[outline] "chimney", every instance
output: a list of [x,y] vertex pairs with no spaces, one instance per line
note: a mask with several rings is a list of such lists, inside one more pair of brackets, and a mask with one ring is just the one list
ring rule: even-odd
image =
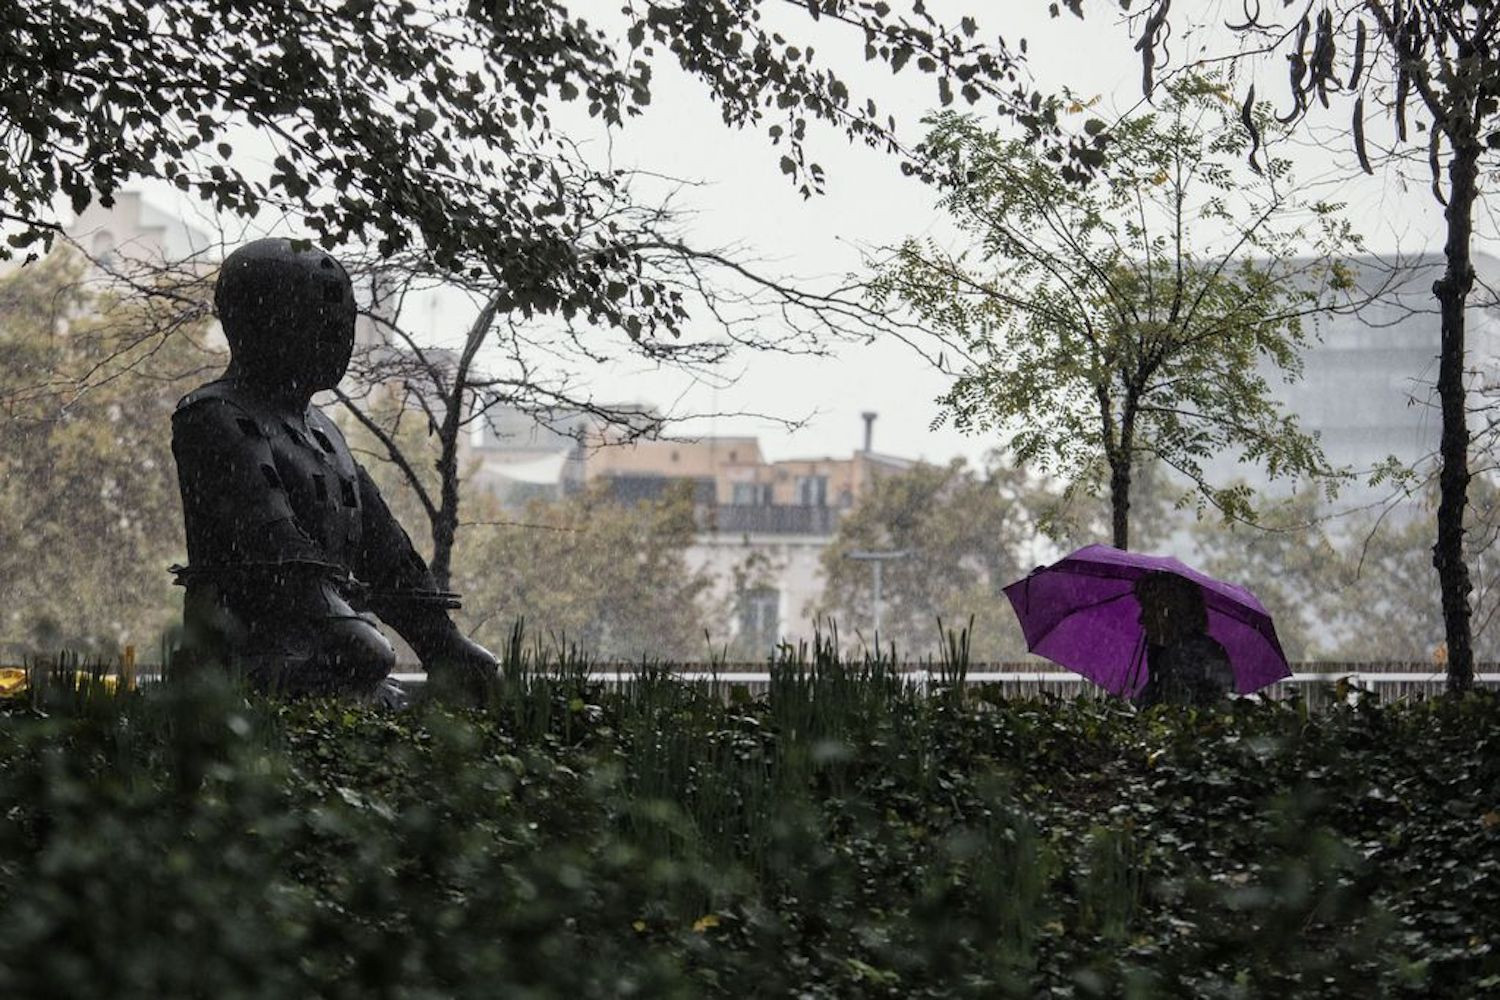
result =
[[868,453],[872,450],[873,430],[873,425],[878,413],[872,411],[866,411],[861,414],[864,424],[864,439],[863,452]]

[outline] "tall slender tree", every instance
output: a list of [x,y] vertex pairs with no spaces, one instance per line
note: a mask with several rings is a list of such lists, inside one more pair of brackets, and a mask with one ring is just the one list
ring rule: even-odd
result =
[[1110,130],[1110,160],[1087,186],[1064,179],[1034,147],[989,131],[973,118],[946,112],[935,117],[926,144],[932,173],[947,183],[942,203],[970,243],[955,254],[933,239],[906,241],[879,269],[870,287],[878,306],[893,301],[911,309],[938,338],[957,378],[940,401],[957,427],[1005,435],[1017,462],[1061,474],[1075,488],[1092,489],[1102,481],[1111,500],[1113,543],[1129,547],[1132,480],[1140,463],[1155,460],[1194,484],[1201,506],[1211,504],[1233,519],[1252,517],[1249,491],[1208,481],[1204,463],[1228,449],[1265,466],[1271,474],[1332,474],[1318,447],[1274,401],[1260,361],[1294,376],[1313,316],[1343,295],[1350,282],[1337,257],[1356,242],[1333,204],[1303,202],[1283,161],[1269,161],[1259,178],[1238,167],[1249,142],[1226,106],[1227,92],[1212,78],[1186,78],[1169,87],[1158,110],[1122,120]]

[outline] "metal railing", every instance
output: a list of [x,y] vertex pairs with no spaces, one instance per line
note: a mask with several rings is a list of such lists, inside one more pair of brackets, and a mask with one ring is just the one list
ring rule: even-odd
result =
[[[1368,691],[1386,700],[1442,694],[1446,689],[1446,674],[1428,664],[1363,662],[1357,663],[1293,663],[1294,674],[1263,689],[1257,695],[1279,700],[1298,692],[1313,705],[1341,698],[1351,700]],[[1047,694],[1059,697],[1108,696],[1102,688],[1080,675],[1060,668],[1028,663],[972,666],[964,675],[965,685],[999,697],[1031,697]],[[682,682],[716,684],[726,691],[741,687],[748,695],[763,694],[770,688],[771,674],[764,664],[726,664],[715,668],[700,664],[687,664],[671,672]],[[590,673],[590,678],[606,686],[626,685],[638,677],[638,669],[626,664],[602,664]],[[937,665],[912,665],[905,672],[916,687],[924,689],[942,684],[943,674]],[[1475,675],[1475,687],[1500,687],[1500,664],[1486,664]],[[399,673],[392,676],[400,683],[419,684],[425,681],[425,673]]]
[[[1293,663],[1294,674],[1263,689],[1258,695],[1280,700],[1297,691],[1312,704],[1359,698],[1362,692],[1376,693],[1382,700],[1435,696],[1447,690],[1444,670],[1431,664],[1403,662]],[[962,676],[966,686],[979,689],[987,697],[1030,697],[1045,694],[1061,697],[1106,696],[1104,690],[1078,674],[1045,663],[1023,662],[972,665]],[[670,670],[675,678],[687,683],[715,684],[727,693],[738,688],[753,696],[770,690],[771,673],[764,663],[684,664]],[[638,665],[603,662],[590,671],[590,679],[607,686],[627,685],[639,676]],[[936,664],[909,664],[904,671],[914,686],[924,690],[944,683],[943,670]],[[150,682],[159,678],[159,670],[152,665],[137,665],[132,657],[122,659],[121,669],[105,677]],[[1500,688],[1500,663],[1476,664],[1475,687]],[[24,670],[19,666],[0,666],[0,694],[24,684]],[[397,672],[391,677],[401,684],[418,685],[426,682],[425,672]]]
[[698,526],[701,531],[737,534],[757,534],[831,535],[836,531],[839,512],[835,507],[808,505],[770,505],[720,504],[701,508],[698,513]]

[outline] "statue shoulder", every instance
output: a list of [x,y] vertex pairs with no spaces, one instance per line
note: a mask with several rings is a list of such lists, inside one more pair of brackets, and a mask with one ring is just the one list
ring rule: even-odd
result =
[[176,406],[176,411],[181,412],[207,400],[220,400],[238,405],[243,401],[239,399],[242,395],[233,384],[223,379],[219,379],[199,386],[180,398]]
[[341,443],[345,440],[342,431],[337,422],[317,406],[309,406],[305,418],[309,430],[321,434],[334,441]]
[[181,398],[175,408],[172,420],[175,432],[191,427],[222,428],[236,427],[247,435],[254,434],[267,439],[270,435],[269,418],[253,400],[231,383],[224,380],[217,380],[198,387]]

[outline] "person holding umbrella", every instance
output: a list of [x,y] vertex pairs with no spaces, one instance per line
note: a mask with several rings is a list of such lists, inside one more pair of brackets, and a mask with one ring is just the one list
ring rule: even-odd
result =
[[1072,670],[1116,695],[1140,705],[1167,703],[1206,704],[1233,693],[1251,694],[1292,675],[1268,611],[1247,588],[1202,573],[1169,556],[1126,551],[1106,545],[1088,545],[1006,586],[1004,591],[1015,612],[1030,651]]
[[1150,571],[1135,582],[1133,590],[1141,610],[1140,623],[1147,639],[1144,652],[1148,669],[1148,679],[1134,701],[1143,708],[1158,704],[1208,705],[1223,699],[1234,689],[1234,677],[1225,648],[1208,634],[1208,616],[1203,594],[1197,583],[1171,572]]

